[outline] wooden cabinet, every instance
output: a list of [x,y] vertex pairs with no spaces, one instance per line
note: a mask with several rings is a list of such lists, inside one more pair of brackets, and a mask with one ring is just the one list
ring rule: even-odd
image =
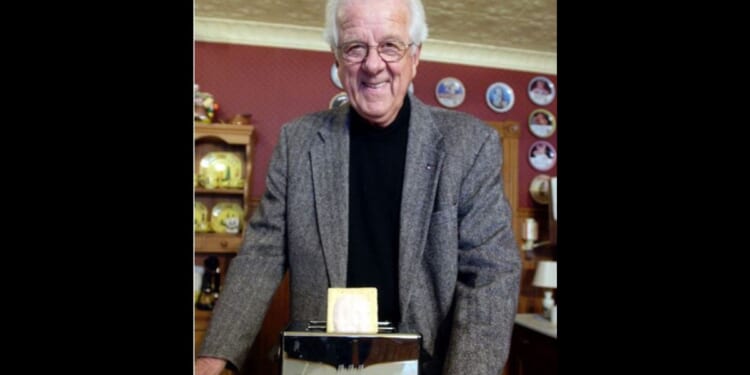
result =
[[558,357],[557,332],[556,326],[552,326],[549,322],[537,314],[517,314],[516,321],[512,335],[507,375],[554,375],[558,373]]
[[[199,163],[209,152],[230,152],[243,161],[242,171],[244,184],[243,188],[221,188],[207,189],[197,185],[195,189],[195,201],[203,203],[208,210],[209,218],[213,206],[220,202],[237,203],[243,208],[242,226],[240,233],[236,234],[195,232],[195,249],[194,264],[202,265],[206,258],[213,255],[218,257],[223,286],[227,268],[231,260],[238,253],[245,230],[245,226],[255,207],[252,195],[252,173],[253,137],[254,127],[250,125],[207,124],[195,123],[195,172],[198,173],[200,167]],[[276,354],[279,333],[289,321],[289,281],[287,275],[278,289],[270,305],[262,327],[248,355],[247,361],[241,374],[254,374],[273,375],[279,373],[278,359]],[[194,331],[196,355],[200,347],[202,340],[210,323],[211,311],[195,310]],[[226,369],[225,374],[237,374]]]
[[[197,175],[200,170],[200,162],[211,152],[228,152],[238,157],[242,162],[242,176],[243,186],[231,188],[219,188],[207,189],[198,184],[194,187],[196,204],[201,203],[207,208],[209,224],[213,207],[219,203],[225,202],[238,204],[243,210],[242,224],[240,233],[232,234],[208,232],[195,232],[195,265],[202,265],[208,256],[216,256],[219,260],[219,267],[223,284],[228,264],[239,249],[244,231],[244,224],[251,213],[250,198],[252,182],[251,178],[252,166],[253,126],[242,125],[209,124],[195,123],[195,131],[194,170]],[[199,349],[210,320],[211,312],[195,309],[195,322],[194,326],[195,346],[196,354]]]

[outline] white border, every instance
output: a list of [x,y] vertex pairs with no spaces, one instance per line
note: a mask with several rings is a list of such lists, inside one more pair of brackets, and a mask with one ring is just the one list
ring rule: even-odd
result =
[[[306,27],[291,25],[267,23],[195,16],[195,41],[276,47],[318,51],[330,51],[330,47],[324,42],[321,27]],[[424,44],[421,55],[421,60],[530,72],[557,75],[557,54],[492,46],[427,39]]]

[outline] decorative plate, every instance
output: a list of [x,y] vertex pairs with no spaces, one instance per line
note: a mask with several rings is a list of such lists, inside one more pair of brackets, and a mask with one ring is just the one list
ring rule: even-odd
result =
[[551,191],[550,186],[551,176],[544,174],[539,174],[533,178],[530,184],[529,191],[533,200],[537,203],[542,204],[549,204],[550,200],[550,195]]
[[528,158],[530,163],[533,168],[539,171],[546,171],[551,169],[555,166],[557,154],[553,145],[545,141],[538,141],[533,143],[529,149]]
[[200,185],[208,189],[221,188],[241,188],[245,185],[242,176],[242,163],[241,159],[231,152],[208,152],[200,161],[199,166],[198,181]]
[[219,202],[212,208],[211,217],[211,228],[214,232],[219,233],[237,234],[241,231],[243,216],[243,210],[240,205],[235,203],[223,202]]
[[437,85],[435,91],[436,98],[441,105],[450,108],[454,108],[462,104],[465,98],[465,89],[463,83],[458,79],[451,77],[447,77],[440,80]]
[[209,228],[208,217],[208,212],[207,208],[203,203],[196,201],[194,204],[194,232],[208,232]]
[[547,105],[554,99],[556,93],[555,86],[547,77],[539,76],[534,78],[529,82],[528,89],[528,94],[532,102],[538,105]]
[[513,106],[515,102],[515,95],[513,89],[507,84],[503,82],[495,82],[488,87],[485,94],[486,103],[490,109],[496,112],[501,113],[509,111]]
[[329,109],[337,108],[338,107],[348,102],[348,97],[346,93],[342,91],[332,97],[329,103]]
[[554,115],[550,112],[544,109],[535,109],[529,116],[529,128],[532,134],[540,138],[547,138],[554,134],[556,127],[556,121]]
[[343,90],[343,86],[339,78],[338,73],[338,68],[336,64],[336,62],[334,62],[331,67],[330,72],[330,76],[331,80],[336,87]]

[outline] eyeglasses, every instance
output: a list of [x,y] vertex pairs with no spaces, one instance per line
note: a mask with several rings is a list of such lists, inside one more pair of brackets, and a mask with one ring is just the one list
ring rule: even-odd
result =
[[386,62],[396,62],[403,58],[408,48],[415,44],[413,42],[405,45],[403,42],[397,41],[384,41],[375,46],[369,45],[362,42],[352,42],[346,43],[338,47],[339,50],[344,60],[349,63],[360,63],[368,56],[370,47],[376,47],[379,56]]

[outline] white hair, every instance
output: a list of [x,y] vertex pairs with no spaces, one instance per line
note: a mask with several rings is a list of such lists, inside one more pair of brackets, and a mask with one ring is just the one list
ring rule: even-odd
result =
[[[420,45],[428,38],[428,28],[426,21],[424,7],[421,0],[404,0],[410,12],[409,23],[408,27],[411,40],[416,46]],[[323,35],[325,40],[330,46],[333,51],[338,47],[338,13],[342,5],[351,0],[327,0],[325,18],[325,27]]]

